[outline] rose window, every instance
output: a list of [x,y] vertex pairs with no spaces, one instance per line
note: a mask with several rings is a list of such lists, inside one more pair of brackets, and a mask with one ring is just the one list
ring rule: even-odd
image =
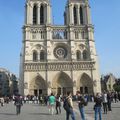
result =
[[61,59],[62,59],[66,58],[67,54],[67,49],[64,47],[56,47],[54,50],[54,54],[56,58]]

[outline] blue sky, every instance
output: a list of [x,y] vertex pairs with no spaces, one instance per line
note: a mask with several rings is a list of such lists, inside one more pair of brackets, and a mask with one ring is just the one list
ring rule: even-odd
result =
[[[95,27],[95,37],[97,52],[99,56],[100,68],[101,74],[103,74],[112,73],[118,77],[120,77],[120,26],[120,0],[90,0],[91,12],[92,18],[92,22]],[[0,67],[1,67],[5,68],[18,75],[19,75],[19,61],[20,57],[19,57],[22,45],[22,27],[24,23],[24,6],[25,0],[11,0],[13,1],[5,0],[0,0]],[[57,24],[63,24],[63,14],[66,1],[67,0],[51,0],[52,2],[52,10],[54,18],[54,23]]]

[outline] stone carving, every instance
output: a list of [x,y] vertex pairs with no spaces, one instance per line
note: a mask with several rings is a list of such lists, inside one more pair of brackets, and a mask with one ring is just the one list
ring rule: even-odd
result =
[[24,83],[24,89],[28,89],[28,83],[26,83],[28,82]]

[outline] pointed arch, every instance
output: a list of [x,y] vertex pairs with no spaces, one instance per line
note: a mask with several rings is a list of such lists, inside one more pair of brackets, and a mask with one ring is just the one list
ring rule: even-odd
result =
[[75,31],[75,39],[79,39],[79,32],[77,31]]
[[54,93],[61,94],[65,95],[69,90],[72,94],[73,90],[73,82],[69,75],[67,73],[60,71],[62,72],[57,73],[54,78],[52,82],[52,90]]
[[33,24],[37,24],[37,5],[35,4],[33,8]]
[[82,39],[85,39],[85,31],[82,31],[81,34]]
[[77,23],[77,8],[74,6],[73,10],[74,22],[75,26]]
[[33,51],[33,61],[37,61],[38,59],[38,55],[37,51]]
[[79,10],[80,16],[80,24],[82,24],[83,26],[84,22],[83,13],[83,9],[81,5]]
[[29,88],[30,92],[34,95],[38,95],[45,94],[47,93],[47,84],[43,77],[40,75],[38,75],[30,81],[29,86],[30,90]]
[[84,94],[93,94],[93,81],[90,76],[86,73],[85,73],[81,74],[81,75],[77,82],[77,89],[80,90],[81,93]]
[[85,50],[83,52],[83,60],[88,60],[88,52],[89,51]]
[[44,61],[45,59],[45,52],[42,50],[40,53],[40,61]]
[[40,23],[41,25],[44,24],[44,8],[43,4],[41,4],[40,11]]
[[76,56],[77,60],[81,60],[81,53],[78,49],[76,52]]

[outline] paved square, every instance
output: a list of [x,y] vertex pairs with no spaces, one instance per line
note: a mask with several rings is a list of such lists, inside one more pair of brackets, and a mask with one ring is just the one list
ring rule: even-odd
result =
[[[45,106],[41,106],[36,104],[24,104],[24,107],[23,105],[21,115],[18,115],[18,117],[15,113],[15,107],[11,102],[10,104],[3,106],[5,107],[0,107],[0,120],[65,120],[65,112],[63,108],[62,110],[62,114],[60,115],[50,115],[48,109],[49,108]],[[108,114],[107,115],[103,114],[103,120],[120,120],[120,102],[118,103],[113,103],[112,106],[112,112],[108,112]],[[94,120],[94,114],[93,107],[93,103],[89,103],[87,107],[85,109],[86,116],[86,120]],[[76,120],[81,120],[77,106],[76,104],[75,107]]]

